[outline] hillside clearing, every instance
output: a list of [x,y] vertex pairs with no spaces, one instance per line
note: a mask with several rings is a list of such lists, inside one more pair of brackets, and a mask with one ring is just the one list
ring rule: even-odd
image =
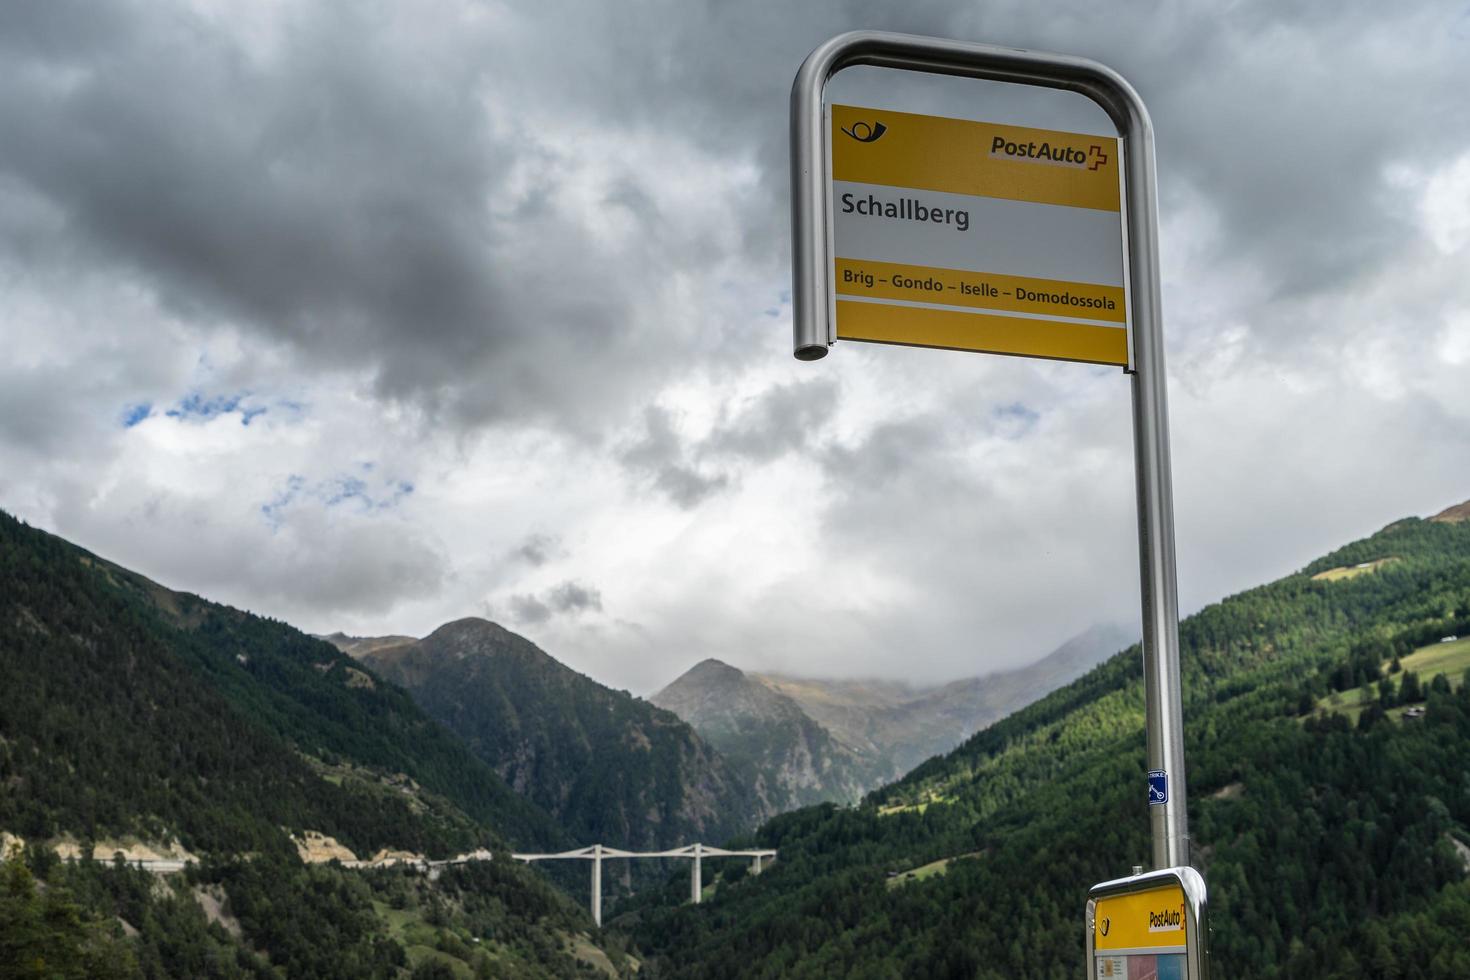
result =
[[1312,576],[1312,581],[1327,581],[1332,582],[1348,580],[1373,572],[1386,565],[1400,560],[1395,557],[1389,557],[1373,561],[1360,563],[1356,565],[1339,567],[1320,572]]
[[951,863],[962,859],[979,857],[981,853],[977,851],[938,860],[904,872],[896,874],[886,880],[887,888],[895,888],[906,884],[925,880],[946,874]]
[[913,812],[921,815],[933,804],[947,804],[955,801],[955,797],[951,795],[942,795],[938,793],[930,793],[923,799],[914,803],[900,803],[880,806],[878,812],[879,816],[889,816],[907,812]]
[[[1465,671],[1470,669],[1470,636],[1447,642],[1438,642],[1427,645],[1400,659],[1401,672],[1389,674],[1390,662],[1382,664],[1383,675],[1391,680],[1396,692],[1401,688],[1404,671],[1411,671],[1419,676],[1421,684],[1425,686],[1437,676],[1444,675],[1456,690],[1462,684]],[[1377,697],[1376,684],[1371,697],[1364,701],[1362,688],[1332,693],[1318,701],[1313,714],[1335,713],[1344,715],[1355,726],[1362,713]],[[1388,714],[1395,721],[1402,722],[1402,706],[1398,706]]]

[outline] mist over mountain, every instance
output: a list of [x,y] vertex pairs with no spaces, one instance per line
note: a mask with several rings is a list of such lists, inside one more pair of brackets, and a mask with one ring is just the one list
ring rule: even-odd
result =
[[[1470,780],[1470,504],[1425,519],[1404,518],[1307,564],[1302,570],[1210,605],[1179,624],[1192,860],[1209,883],[1212,975],[1260,978],[1422,977],[1451,980],[1470,973]],[[646,977],[715,980],[742,977],[1075,977],[1083,960],[1083,917],[1088,887],[1146,863],[1150,853],[1141,657],[1136,643],[850,807],[814,806],[773,818],[755,836],[761,846],[779,849],[782,859],[757,881],[728,881],[703,909],[639,901],[633,934],[647,954]],[[907,697],[892,685],[852,686],[839,687],[844,700]],[[1047,668],[1064,674],[1088,659],[1075,648],[1060,652]]]
[[724,755],[758,772],[762,777],[774,813],[825,800],[856,801],[873,778],[868,761],[837,740],[807,714],[795,700],[757,679],[715,659],[700,662],[649,700],[683,718]]
[[1096,625],[1029,666],[929,687],[916,687],[892,680],[803,678],[773,673],[747,673],[716,660],[702,661],[649,699],[685,719],[724,754],[754,767],[779,794],[777,809],[826,800],[851,802],[873,788],[899,777],[928,758],[952,748],[974,732],[1077,678],[1128,643],[1128,633],[1116,625]]

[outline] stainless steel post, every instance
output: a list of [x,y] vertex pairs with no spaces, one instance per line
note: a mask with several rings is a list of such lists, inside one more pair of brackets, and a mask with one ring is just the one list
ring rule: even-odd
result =
[[1114,70],[1089,59],[974,43],[881,32],[852,32],[836,36],[815,49],[800,67],[791,93],[794,354],[802,360],[820,359],[834,341],[827,245],[831,221],[828,209],[824,89],[829,78],[844,68],[865,65],[994,80],[1074,91],[1089,97],[1109,114],[1122,138],[1130,317],[1130,363],[1138,502],[1149,770],[1166,773],[1167,800],[1149,806],[1155,867],[1162,868],[1189,864],[1180,682],[1177,599],[1171,480],[1162,335],[1153,129],[1146,108],[1133,87]]
[[593,846],[592,863],[591,906],[592,914],[595,924],[600,927],[602,923],[602,869],[603,847],[600,843]]

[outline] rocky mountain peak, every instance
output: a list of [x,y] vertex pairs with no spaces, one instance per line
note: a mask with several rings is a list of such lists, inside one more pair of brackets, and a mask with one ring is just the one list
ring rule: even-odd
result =
[[473,657],[482,657],[500,659],[514,659],[527,665],[565,669],[561,664],[530,641],[494,622],[480,617],[465,617],[442,625],[418,643],[419,648],[432,657],[460,660]]
[[708,658],[701,661],[691,668],[674,683],[684,680],[705,683],[737,683],[746,680],[744,672],[737,668],[714,658]]

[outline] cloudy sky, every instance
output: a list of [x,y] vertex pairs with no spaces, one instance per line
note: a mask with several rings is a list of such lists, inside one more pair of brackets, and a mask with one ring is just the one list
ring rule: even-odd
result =
[[[812,365],[790,355],[786,118],[789,83],[804,55],[831,34],[865,26],[1090,55],[1123,71],[1147,100],[1157,127],[1181,596],[1186,611],[1286,572],[1401,515],[1425,515],[1470,496],[1470,12],[1467,2],[964,3],[440,2],[49,1],[0,7],[0,507],[170,585],[319,631],[423,634],[461,615],[491,616],[604,682],[646,693],[704,656],[785,672],[946,679],[1029,661],[1095,621],[1137,622],[1136,548],[1127,380],[1116,369],[846,344]],[[837,78],[839,100],[1102,133],[1107,120],[1077,97],[861,70]]]

